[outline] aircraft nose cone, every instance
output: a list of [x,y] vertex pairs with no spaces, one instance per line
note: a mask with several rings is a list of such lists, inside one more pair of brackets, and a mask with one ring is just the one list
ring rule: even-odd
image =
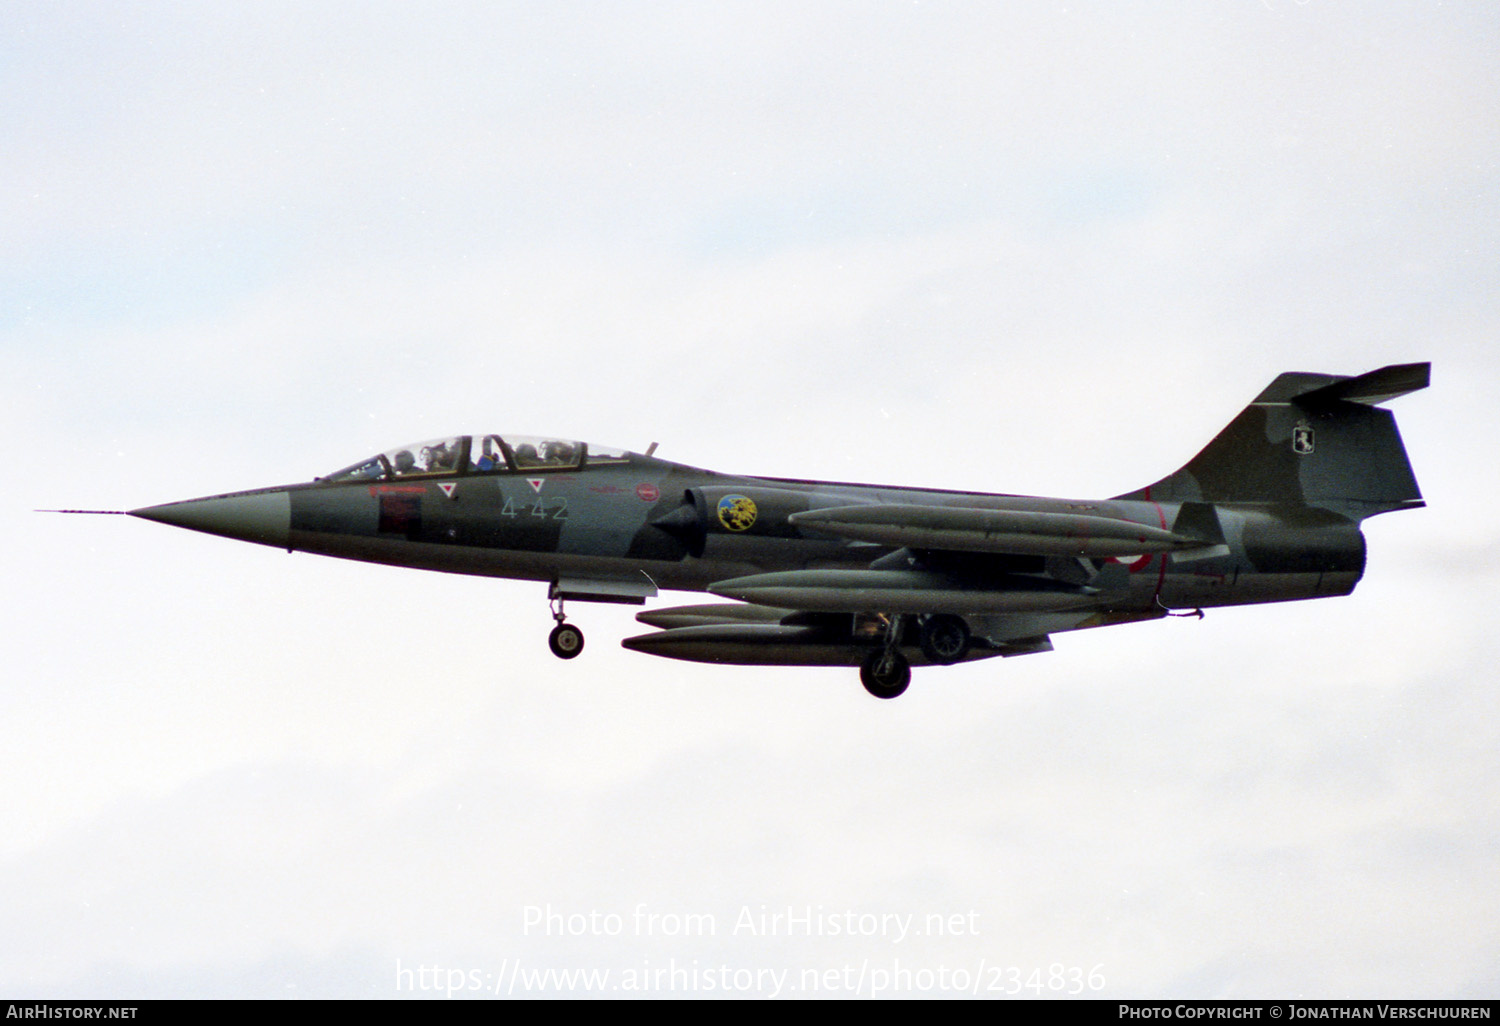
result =
[[198,531],[241,540],[284,547],[288,540],[290,520],[290,496],[286,490],[270,490],[234,495],[204,498],[164,504],[128,511],[132,516]]

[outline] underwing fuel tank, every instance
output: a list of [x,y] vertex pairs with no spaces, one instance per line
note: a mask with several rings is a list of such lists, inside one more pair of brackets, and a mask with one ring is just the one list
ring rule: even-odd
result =
[[816,570],[766,573],[730,579],[710,586],[710,593],[747,602],[809,611],[858,613],[874,610],[895,614],[928,613],[1029,612],[1062,610],[1092,604],[1097,589],[1044,579],[1020,576],[977,579],[930,571],[864,570]]
[[1113,558],[1199,547],[1203,542],[1159,528],[1114,517],[1038,511],[891,504],[823,509],[790,515],[794,526],[849,539],[902,548],[1100,558]]
[[644,611],[635,616],[638,621],[649,626],[665,629],[694,626],[722,625],[740,623],[776,624],[797,611],[792,610],[736,603],[710,603]]
[[[879,648],[878,637],[872,634],[862,642],[827,627],[749,622],[679,627],[624,639],[622,646],[637,652],[686,661],[732,665],[829,666],[854,666],[862,664]],[[971,648],[960,662],[1050,650],[1050,642],[1040,639],[1025,644]],[[902,644],[900,651],[912,665],[929,665],[919,646]]]
[[624,639],[621,645],[634,651],[687,661],[744,665],[858,666],[871,650],[872,646],[831,640],[827,631],[815,627],[782,625],[775,623],[742,623],[678,627]]

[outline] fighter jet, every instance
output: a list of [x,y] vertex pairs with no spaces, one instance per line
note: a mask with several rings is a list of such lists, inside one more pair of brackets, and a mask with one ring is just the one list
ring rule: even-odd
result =
[[1056,633],[1201,613],[1203,608],[1348,595],[1363,575],[1366,550],[1359,524],[1372,515],[1424,505],[1393,416],[1379,404],[1429,385],[1430,364],[1418,362],[1349,376],[1294,372],[1280,375],[1185,467],[1143,488],[1111,498],[1078,500],[712,473],[640,453],[564,439],[501,434],[460,435],[391,449],[315,480],[135,509],[135,517],[280,548],[405,567],[546,582],[556,624],[548,640],[554,655],[570,660],[584,649],[583,633],[565,618],[566,601],[643,604],[662,590],[705,592],[731,601],[657,609],[637,616],[655,630],[621,642],[632,651],[707,663],[857,667],[869,694],[888,700],[907,690],[912,668],[1050,651]]

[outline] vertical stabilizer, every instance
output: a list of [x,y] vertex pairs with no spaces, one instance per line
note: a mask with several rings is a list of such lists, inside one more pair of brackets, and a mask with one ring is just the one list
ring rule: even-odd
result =
[[1120,498],[1166,501],[1306,506],[1327,509],[1354,520],[1394,510],[1418,507],[1424,504],[1392,413],[1375,405],[1429,386],[1430,363],[1393,365],[1353,377],[1295,372],[1283,373],[1182,469],[1150,486]]

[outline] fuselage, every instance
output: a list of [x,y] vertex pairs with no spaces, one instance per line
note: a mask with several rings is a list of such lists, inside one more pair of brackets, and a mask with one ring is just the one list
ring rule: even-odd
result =
[[[780,571],[856,569],[887,561],[886,569],[906,567],[996,581],[1041,576],[1087,586],[1086,599],[1068,607],[1133,611],[1285,600],[1348,594],[1364,569],[1364,542],[1357,525],[1322,511],[1249,504],[1221,505],[1117,499],[1079,500],[718,474],[634,453],[618,453],[605,461],[549,466],[475,468],[467,463],[429,471],[343,476],[151,507],[135,515],[291,550],[427,570],[554,582],[560,579],[644,580],[661,590],[704,591],[718,581]],[[1197,534],[1205,544],[1180,552],[1087,557],[922,552],[824,534],[790,522],[797,513],[861,505],[950,507],[1103,517]]]

